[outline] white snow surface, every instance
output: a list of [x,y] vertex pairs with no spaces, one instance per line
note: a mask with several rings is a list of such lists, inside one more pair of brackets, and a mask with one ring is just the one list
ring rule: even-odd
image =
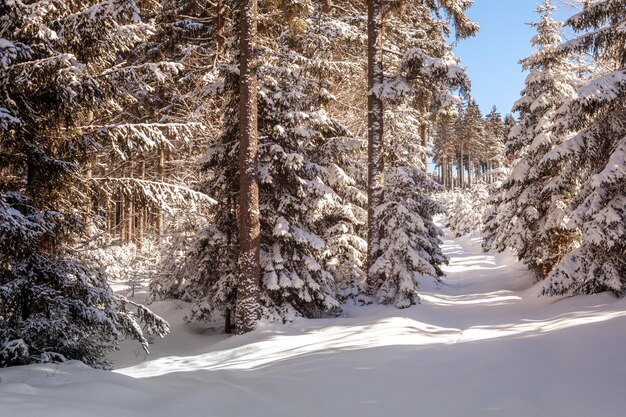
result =
[[37,365],[0,370],[0,416],[22,417],[199,416],[309,417],[334,416],[521,417],[538,416],[559,417],[623,417],[626,391],[626,300],[619,300],[608,293],[557,300],[537,297],[541,286],[533,284],[526,270],[509,254],[483,254],[478,236],[453,239],[447,234],[443,249],[451,259],[443,284],[421,289],[422,304],[402,311],[392,306],[345,307],[342,318],[311,320],[301,319],[287,325],[265,325],[244,336],[227,336],[205,324],[181,325],[185,311],[180,303],[161,302],[151,305],[156,313],[170,320],[173,332],[167,339],[155,341],[147,358],[136,345],[126,344],[114,356],[115,372],[93,370],[76,361],[58,365]]

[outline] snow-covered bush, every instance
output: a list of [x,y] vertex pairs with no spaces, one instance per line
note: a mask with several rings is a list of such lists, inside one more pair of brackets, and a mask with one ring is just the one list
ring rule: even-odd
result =
[[443,194],[439,198],[447,208],[447,214],[444,225],[457,237],[463,236],[482,231],[483,225],[483,219],[487,200],[491,186],[481,182],[477,182],[471,189],[465,190],[460,190]]
[[155,243],[145,239],[143,246],[140,250],[134,243],[126,244],[119,244],[119,242],[95,242],[94,247],[88,250],[82,254],[82,258],[87,260],[97,268],[100,272],[105,274],[109,283],[123,284],[127,285],[128,289],[127,293],[133,298],[137,290],[155,280],[157,275],[157,267],[160,262],[160,248]]

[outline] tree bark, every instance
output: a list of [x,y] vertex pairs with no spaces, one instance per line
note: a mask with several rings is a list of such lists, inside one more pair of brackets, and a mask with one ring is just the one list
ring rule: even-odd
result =
[[[147,213],[147,209],[144,203],[143,203],[138,206],[138,220],[137,241],[137,245],[138,249],[142,250],[143,248],[145,228],[146,217]],[[145,172],[146,164],[145,159],[142,159],[140,163],[140,178],[145,181]]]
[[255,329],[259,318],[260,244],[259,193],[258,174],[258,138],[257,115],[257,61],[255,56],[257,21],[257,0],[240,0],[240,80],[239,125],[240,133],[239,168],[239,278],[237,286],[237,300],[235,318],[235,334],[242,334]]
[[472,187],[472,165],[471,152],[468,152],[468,171],[467,175],[468,181],[468,188],[471,189]]
[[463,153],[463,145],[461,145],[461,156],[459,160],[459,165],[460,179],[459,177],[460,188],[463,189],[465,188],[465,157]]
[[[128,220],[127,227],[127,243],[135,243],[135,211],[134,196],[131,194],[128,198],[128,208],[127,206],[128,213],[127,222]],[[133,166],[131,161],[129,172],[129,177],[130,179],[134,178]]]
[[[160,243],[163,230],[163,218],[162,209],[158,206],[154,208],[155,212],[155,231],[157,242]],[[157,172],[159,177],[159,181],[163,183],[165,176],[164,174],[165,170],[165,151],[163,147],[159,147],[158,152],[158,161]]]
[[[127,222],[127,214],[126,209],[127,203],[126,199],[120,190],[119,203],[119,213],[120,243],[127,243],[127,232],[126,228]],[[123,168],[121,174],[123,179],[126,175],[126,170],[127,169]]]
[[382,42],[382,0],[368,0],[368,254],[367,258],[368,278],[368,283],[373,285],[371,267],[375,261],[380,239],[380,228],[375,215],[375,209],[383,203],[384,170],[383,113],[383,103],[379,96],[383,81]]
[[423,159],[424,167],[424,171],[428,176],[428,157],[426,149],[428,144],[427,135],[427,124],[423,123],[420,128],[421,144],[422,147],[424,152]]

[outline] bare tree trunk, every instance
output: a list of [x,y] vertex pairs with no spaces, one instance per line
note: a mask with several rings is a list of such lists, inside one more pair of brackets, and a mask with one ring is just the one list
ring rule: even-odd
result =
[[447,159],[445,156],[443,159],[441,170],[441,181],[444,188],[444,189],[448,190],[448,185],[447,183],[448,179],[447,172],[448,168],[447,163]]
[[371,267],[375,261],[380,239],[380,228],[375,215],[375,209],[383,203],[384,181],[383,103],[379,96],[383,81],[382,42],[382,0],[368,0],[368,249],[367,264],[369,285],[373,284],[372,280]]
[[[127,232],[126,228],[127,222],[127,214],[126,209],[127,203],[126,199],[120,191],[119,204],[120,208],[119,209],[119,219],[120,237],[120,241],[122,244],[127,242]],[[126,170],[124,167],[121,174],[123,179],[126,175]]]
[[257,23],[257,0],[240,0],[240,81],[239,125],[240,133],[239,176],[239,278],[237,288],[237,299],[235,319],[235,334],[242,334],[255,329],[259,318],[260,244],[259,193],[258,174],[258,138],[257,115],[257,64],[255,56]]
[[468,188],[472,189],[472,166],[471,153],[468,152],[468,176],[467,174],[468,182]]
[[462,144],[460,154],[460,188],[463,189],[465,188],[465,175],[464,152],[464,148]]
[[[146,217],[147,213],[147,209],[143,203],[138,207],[138,219],[137,242],[137,246],[139,250],[143,249],[144,237]],[[142,159],[140,163],[140,178],[145,181],[145,170],[146,164],[145,159]]]
[[106,207],[107,231],[109,235],[113,235],[114,234],[115,214],[115,209],[114,211],[115,206],[113,202],[113,205],[109,198],[108,197],[106,200]]
[[[93,198],[89,195],[87,205],[85,210],[84,225],[84,231],[87,237],[91,237],[93,228],[93,216],[92,212],[94,204]],[[86,173],[87,181],[90,182],[93,177],[93,171],[91,163],[88,168]]]
[[228,334],[229,334],[233,333],[232,312],[230,308],[226,308],[224,314],[225,323],[224,328],[224,332]]
[[[163,230],[163,220],[162,209],[159,207],[155,207],[155,220],[156,222],[155,227],[155,231],[157,242],[160,243]],[[164,182],[165,158],[165,152],[163,147],[159,147],[158,152],[158,161],[157,172],[159,177],[159,181]]]
[[[135,243],[135,211],[134,196],[131,194],[128,199],[128,213],[127,222],[128,220],[127,227],[127,243]],[[129,171],[129,178],[134,178],[134,174],[133,170],[132,161]]]
[[424,167],[424,171],[427,175],[428,173],[428,156],[426,150],[427,144],[428,146],[427,133],[427,125],[428,124],[424,123],[421,126],[421,133],[420,131],[421,139],[421,143],[424,153],[423,159]]
[[453,167],[453,164],[449,163],[448,166],[448,176],[449,188],[451,191],[454,187]]

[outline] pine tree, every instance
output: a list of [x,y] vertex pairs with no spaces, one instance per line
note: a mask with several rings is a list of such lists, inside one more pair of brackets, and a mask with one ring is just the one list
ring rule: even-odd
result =
[[565,23],[577,34],[573,39],[560,45],[555,52],[559,57],[574,53],[591,53],[595,63],[606,70],[586,82],[559,112],[562,117],[559,129],[567,135],[567,139],[543,157],[540,166],[542,175],[550,175],[552,179],[545,187],[546,191],[555,194],[575,194],[572,201],[573,215],[568,225],[570,230],[581,232],[580,242],[550,273],[544,287],[544,294],[575,294],[611,291],[621,296],[626,292],[626,212],[626,173],[623,169],[626,165],[626,33],[623,28],[626,24],[626,0],[602,0],[585,3],[582,11],[568,19]]
[[485,116],[485,129],[484,152],[482,160],[483,166],[483,171],[487,176],[488,182],[492,183],[498,179],[502,165],[505,161],[504,150],[505,126],[502,117],[494,105],[491,112]]
[[539,48],[531,56],[521,61],[523,68],[530,71],[521,97],[513,108],[521,114],[520,123],[513,128],[509,137],[508,152],[520,156],[510,175],[503,184],[504,194],[499,210],[499,228],[497,237],[489,236],[485,243],[491,247],[500,250],[510,248],[516,250],[519,258],[524,261],[535,274],[537,280],[542,280],[573,246],[576,240],[576,234],[566,229],[568,194],[548,191],[551,176],[539,172],[537,167],[544,156],[563,141],[562,135],[557,132],[558,108],[572,97],[577,83],[574,65],[567,55],[555,55],[554,51],[561,41],[559,30],[561,23],[553,20],[550,14],[556,9],[546,0],[537,10],[542,19],[533,25],[538,30],[531,43]]
[[[363,254],[366,244],[360,236],[365,220],[363,208],[365,198],[358,175],[361,170],[358,156],[364,149],[363,141],[357,139],[328,112],[327,107],[335,99],[328,89],[327,78],[333,72],[332,63],[323,62],[318,56],[325,51],[318,47],[337,35],[332,18],[320,22],[316,7],[294,2],[277,6],[268,5],[260,10],[264,21],[279,21],[278,16],[288,15],[293,25],[288,28],[270,25],[263,26],[259,33],[260,42],[266,46],[259,55],[258,79],[260,212],[261,220],[261,251],[260,298],[262,317],[267,320],[288,321],[298,316],[318,317],[337,313],[342,298],[360,295],[363,290]],[[239,77],[235,66],[224,65],[220,90],[227,93],[223,112],[222,133],[211,146],[203,162],[208,179],[202,186],[219,202],[212,224],[202,232],[187,261],[189,265],[198,265],[197,271],[187,266],[192,275],[182,284],[185,299],[194,302],[190,319],[215,319],[224,313],[227,319],[238,300],[233,290],[236,280],[237,235],[233,230],[237,170],[232,165],[238,128],[235,86]],[[226,53],[231,61],[237,50],[227,41]]]
[[379,278],[381,282],[375,293],[378,302],[384,304],[392,304],[399,308],[406,308],[419,302],[418,289],[419,284],[430,281],[438,281],[443,274],[440,266],[448,262],[440,247],[442,233],[433,220],[433,213],[442,213],[446,210],[433,200],[431,195],[440,188],[435,182],[427,178],[423,170],[409,166],[397,166],[387,171],[385,181],[386,200],[378,209],[377,215],[381,220],[382,237],[380,244],[380,253],[370,270],[372,275]]
[[[486,152],[485,141],[485,131],[482,116],[479,107],[472,98],[468,103],[461,121],[459,136],[462,138],[463,154],[467,159],[467,182],[468,188],[472,188],[472,177],[478,170],[479,161],[483,160]],[[465,165],[465,160],[462,160],[462,164]]]
[[455,120],[457,116],[456,112],[452,111],[450,112],[444,112],[437,116],[435,123],[433,144],[434,162],[439,165],[441,173],[440,178],[440,182],[446,190],[452,189],[453,185],[452,171],[456,152],[455,151],[456,134],[455,125]]
[[[447,261],[439,246],[441,232],[433,221],[433,216],[444,209],[431,198],[438,185],[426,176],[425,149],[426,133],[430,118],[455,101],[451,90],[468,90],[468,80],[447,42],[446,37],[450,30],[449,23],[437,13],[447,13],[453,22],[459,39],[471,35],[478,29],[463,13],[472,2],[449,2],[439,5],[413,4],[392,4],[385,12],[407,25],[391,25],[385,35],[385,41],[390,42],[393,48],[385,64],[391,74],[372,84],[369,93],[376,114],[383,111],[372,98],[374,94],[385,103],[385,128],[372,118],[368,125],[375,134],[370,140],[369,162],[375,166],[374,172],[383,176],[370,176],[370,191],[372,191],[372,178],[382,180],[384,198],[369,201],[368,219],[370,228],[368,286],[379,302],[393,304],[400,308],[406,308],[418,302],[417,287],[425,280],[438,280],[442,274],[441,265]],[[373,73],[382,69],[382,55],[373,55],[380,61],[370,62]],[[369,55],[384,52],[376,49],[370,44]],[[370,24],[382,26],[382,22],[369,20]],[[378,133],[383,135],[384,143],[379,140]],[[384,161],[377,157],[382,153]],[[379,240],[371,240],[373,234]]]
[[163,244],[163,252],[167,255],[175,251],[169,236],[176,235],[185,223],[199,222],[198,217],[190,214],[197,211],[205,216],[211,203],[208,197],[191,189],[197,178],[195,160],[205,150],[215,118],[213,110],[207,104],[206,80],[215,75],[216,44],[208,42],[205,38],[218,38],[211,33],[220,25],[213,25],[213,7],[205,8],[196,0],[172,0],[162,3],[156,2],[140,2],[143,20],[150,22],[152,29],[145,38],[124,56],[127,65],[138,67],[166,61],[176,66],[177,71],[167,76],[167,85],[156,85],[119,103],[106,117],[107,121],[97,120],[90,124],[84,134],[93,137],[104,145],[99,150],[93,169],[93,179],[99,188],[100,196],[94,207],[105,220],[111,242],[135,243],[140,249],[145,240],[153,239]]
[[168,325],[142,306],[135,305],[135,311],[127,307],[127,300],[113,293],[104,276],[89,263],[78,259],[73,244],[84,234],[91,192],[89,173],[90,161],[102,144],[82,135],[83,127],[102,109],[141,92],[176,68],[166,64],[132,67],[116,66],[118,56],[132,48],[151,28],[139,20],[139,10],[134,1],[107,1],[99,2],[56,2],[53,8],[49,2],[1,2],[0,7],[0,95],[4,98],[0,110],[0,154],[2,159],[0,179],[0,305],[0,366],[79,359],[92,366],[107,367],[106,353],[116,348],[118,340],[126,334],[139,340],[147,351],[148,344],[138,320],[144,320],[147,334],[165,335]]

